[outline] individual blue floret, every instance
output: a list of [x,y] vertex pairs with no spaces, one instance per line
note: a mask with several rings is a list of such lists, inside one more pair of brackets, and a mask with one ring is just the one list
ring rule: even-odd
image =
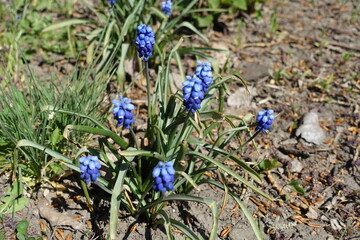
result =
[[108,0],[108,2],[110,5],[114,5],[116,2],[116,0]]
[[152,171],[152,175],[154,179],[154,183],[153,187],[155,191],[158,191],[164,193],[168,190],[169,191],[175,190],[173,184],[174,180],[175,170],[173,167],[174,162],[171,161],[166,163],[160,161],[157,165]]
[[153,32],[151,27],[144,24],[140,24],[137,28],[137,37],[135,41],[135,42],[139,56],[140,57],[144,57],[144,61],[148,61],[148,58],[153,55],[152,54],[153,49],[155,42],[155,37],[154,32]]
[[273,116],[274,111],[270,109],[271,110],[263,110],[259,112],[258,111],[258,115],[256,119],[257,124],[256,131],[260,131],[260,130],[264,133],[271,129],[271,126],[275,118],[274,114]]
[[167,1],[163,1],[162,4],[162,10],[165,14],[169,16],[171,15],[172,7],[172,1],[170,0],[165,0]]
[[134,104],[131,104],[131,99],[124,97],[120,94],[118,99],[111,100],[114,105],[113,111],[114,115],[114,117],[118,122],[117,126],[119,127],[122,126],[126,129],[130,128],[131,123],[135,122],[134,121],[134,116],[132,112],[131,112],[134,108]]
[[99,170],[101,166],[100,162],[98,161],[98,157],[96,156],[89,156],[79,158],[80,166],[80,172],[81,170],[80,178],[82,178],[86,183],[87,184],[91,182],[89,181],[95,182],[100,175]]
[[187,81],[183,82],[183,97],[184,101],[183,103],[186,108],[186,110],[191,111],[193,114],[197,110],[201,108],[201,101],[203,100],[204,96],[202,81],[195,75],[192,79],[190,76],[186,76],[187,80]]
[[195,75],[202,81],[203,90],[205,93],[209,90],[208,89],[213,82],[212,74],[212,70],[211,63],[207,62],[203,63],[200,61],[198,61],[197,64],[198,64],[195,71]]

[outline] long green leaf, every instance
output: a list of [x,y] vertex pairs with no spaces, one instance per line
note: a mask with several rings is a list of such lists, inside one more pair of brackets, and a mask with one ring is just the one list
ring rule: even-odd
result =
[[189,22],[185,21],[186,22],[183,22],[176,27],[176,30],[182,28],[180,27],[185,27],[191,30],[195,33],[201,38],[208,44],[210,43],[209,39],[197,29],[196,28],[196,27]]
[[105,126],[93,118],[86,115],[85,115],[71,111],[63,110],[51,105],[48,105],[41,107],[41,111],[51,111],[56,112],[63,113],[75,116],[77,116],[88,119],[98,126],[99,127],[103,129],[108,130]]
[[70,20],[66,20],[52,24],[43,29],[42,32],[45,32],[54,30],[68,26],[74,25],[77,24],[83,24],[89,22],[89,20],[83,19],[68,19]]
[[124,150],[126,151],[121,151],[119,154],[122,156],[127,157],[144,156],[149,157],[153,157],[164,161],[165,160],[163,156],[162,155],[158,153],[153,151],[139,150]]
[[121,164],[121,165],[117,178],[115,185],[112,191],[111,201],[110,216],[110,239],[113,240],[117,239],[116,234],[117,236],[117,232],[118,214],[119,210],[122,196],[122,192],[124,179],[126,175],[126,173],[129,167],[129,164],[125,162],[125,163]]
[[48,154],[57,159],[59,159],[65,161],[63,162],[68,164],[68,166],[77,171],[80,169],[73,165],[73,161],[70,159],[57,152],[50,149],[42,145],[31,141],[26,139],[22,139],[17,143],[16,148],[25,147],[32,147],[43,151]]
[[227,167],[221,163],[214,159],[201,153],[193,151],[192,151],[187,154],[202,158],[203,159],[212,163],[222,170],[229,174],[233,177],[241,182],[250,188],[254,191],[258,193],[268,199],[272,201],[273,201],[273,198],[268,195],[261,190],[245,179]]
[[193,196],[189,195],[175,194],[176,195],[171,195],[157,199],[157,200],[145,206],[138,211],[137,216],[138,216],[144,211],[163,202],[170,201],[190,201],[202,203],[208,205],[212,213],[213,220],[213,224],[210,233],[209,240],[215,240],[217,237],[218,217],[218,208],[216,202],[212,200],[200,197]]
[[[249,211],[245,205],[236,195],[236,194],[230,191],[229,190],[229,195],[234,199],[241,209],[245,216],[248,220],[258,240],[262,240],[263,239],[262,234],[252,215]],[[224,186],[220,183],[216,181],[209,179],[204,179],[198,184],[208,183],[206,184],[211,184],[220,188],[223,190],[224,190]]]
[[190,238],[193,240],[203,240],[203,238],[201,237],[196,236],[194,232],[190,230],[187,226],[178,221],[174,219],[170,219],[171,224],[177,228]]
[[87,133],[103,135],[104,136],[109,137],[115,141],[122,149],[126,149],[128,147],[128,143],[115,133],[109,130],[101,129],[87,126],[75,125],[67,125],[64,131],[64,135],[67,131],[71,131],[73,130],[81,132],[85,132]]
[[173,237],[171,233],[171,221],[168,215],[165,211],[161,209],[157,213],[162,216],[162,217],[164,221],[164,225],[166,233],[168,240],[173,240]]

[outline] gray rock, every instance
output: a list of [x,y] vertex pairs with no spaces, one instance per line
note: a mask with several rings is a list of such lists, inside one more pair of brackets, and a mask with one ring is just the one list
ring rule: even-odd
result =
[[296,159],[292,159],[290,163],[291,163],[291,165],[289,171],[292,172],[301,172],[301,171],[303,168],[303,166],[300,161]]
[[315,112],[310,112],[304,115],[304,116],[302,125],[296,130],[296,136],[303,138],[306,141],[310,143],[315,143],[313,144],[319,145],[323,143],[323,142],[326,138],[326,134],[324,130],[320,127],[318,118],[318,114]]

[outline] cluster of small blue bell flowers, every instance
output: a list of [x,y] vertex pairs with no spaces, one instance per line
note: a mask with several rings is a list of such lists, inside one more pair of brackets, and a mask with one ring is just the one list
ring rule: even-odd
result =
[[198,64],[196,68],[195,75],[192,77],[186,75],[187,81],[183,82],[183,97],[184,101],[183,103],[187,111],[191,111],[193,114],[197,110],[201,108],[201,102],[204,98],[205,94],[210,86],[213,82],[211,64],[208,62],[203,63],[198,60]]
[[257,124],[256,131],[261,131],[264,133],[268,132],[267,131],[267,130],[271,130],[271,126],[275,117],[273,114],[275,112],[271,109],[269,110],[263,110],[259,112],[258,111],[258,115],[256,119]]
[[210,63],[208,62],[203,63],[200,61],[198,61],[197,64],[198,64],[195,71],[195,75],[202,81],[203,90],[205,93],[209,90],[208,89],[213,82],[212,73],[212,68]]
[[82,178],[86,183],[86,184],[90,183],[90,181],[96,182],[97,179],[100,175],[99,170],[101,166],[100,162],[98,161],[98,157],[96,156],[89,156],[91,155],[88,156],[79,158],[80,166],[80,172],[81,170],[80,178]]
[[144,61],[148,61],[148,58],[153,55],[152,54],[153,49],[155,42],[155,36],[153,31],[151,27],[144,24],[140,24],[137,28],[137,37],[135,41],[135,42],[139,56],[140,57],[144,57]]
[[170,16],[172,9],[172,1],[170,0],[165,0],[167,1],[163,1],[162,4],[162,10],[166,15]]
[[187,80],[187,81],[183,82],[183,97],[184,101],[183,104],[186,108],[187,111],[191,111],[193,114],[197,110],[201,108],[201,101],[203,100],[204,96],[203,85],[201,79],[200,79],[195,75],[194,77],[186,76]]
[[174,162],[170,161],[165,163],[161,161],[157,164],[157,166],[152,170],[152,175],[154,179],[154,183],[153,187],[155,191],[158,191],[164,193],[168,190],[169,191],[170,191],[174,190],[174,186],[173,186],[175,170],[173,167]]
[[110,5],[114,5],[116,2],[116,0],[108,0],[108,2]]
[[131,123],[135,122],[134,121],[134,116],[132,112],[131,112],[134,108],[134,104],[131,104],[131,99],[124,97],[120,94],[118,99],[111,100],[114,105],[113,111],[114,117],[118,122],[117,126],[119,127],[122,126],[126,129],[130,128]]

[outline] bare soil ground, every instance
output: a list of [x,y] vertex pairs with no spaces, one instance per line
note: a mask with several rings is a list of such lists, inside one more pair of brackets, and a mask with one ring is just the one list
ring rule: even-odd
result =
[[[359,172],[360,128],[360,5],[358,0],[348,1],[337,1],[333,0],[313,1],[298,0],[290,1],[275,0],[264,3],[261,8],[263,16],[261,20],[245,15],[240,18],[230,18],[223,14],[215,27],[207,32],[213,47],[229,50],[229,54],[223,53],[213,53],[222,68],[228,58],[226,67],[240,72],[250,87],[250,94],[244,92],[241,85],[231,84],[230,91],[245,102],[236,104],[228,97],[227,111],[240,116],[248,112],[255,113],[261,109],[272,108],[278,114],[272,132],[257,138],[258,152],[251,148],[243,153],[243,158],[250,162],[266,159],[278,159],[282,166],[264,174],[263,190],[277,200],[270,202],[249,191],[243,191],[238,182],[233,182],[234,189],[246,204],[264,232],[264,239],[309,239],[360,239],[360,177]],[[14,218],[6,216],[1,226],[6,230],[8,238],[12,238],[17,220],[29,219],[31,228],[28,236],[45,236],[49,239],[101,239],[107,234],[109,211],[109,196],[99,195],[100,190],[95,185],[90,193],[94,197],[95,212],[88,211],[75,180],[68,179],[59,184],[46,184],[36,193],[31,196],[31,201],[24,210],[15,214]],[[171,216],[183,222],[206,239],[211,225],[211,214],[208,208],[200,204],[171,202],[165,209]],[[249,224],[234,202],[229,198],[219,219],[218,238],[223,239],[250,240],[255,239]],[[119,239],[167,239],[162,227],[153,228],[123,213],[119,222]],[[318,114],[321,128],[326,132],[326,139],[320,145],[312,144],[296,136],[296,130],[301,124],[301,116],[312,111]],[[193,194],[216,200],[220,207],[224,197],[223,192],[209,186],[202,186],[201,190]],[[300,196],[286,183],[299,178],[305,194]],[[2,176],[0,184],[6,187],[6,177]],[[175,239],[184,239],[183,235],[176,233]],[[272,20],[272,30],[269,24]]]

